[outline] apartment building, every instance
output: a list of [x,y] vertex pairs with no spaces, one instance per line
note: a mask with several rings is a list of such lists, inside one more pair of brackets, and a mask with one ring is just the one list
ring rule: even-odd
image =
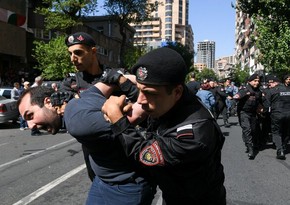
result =
[[213,41],[205,40],[201,42],[198,42],[197,45],[197,56],[196,63],[198,63],[205,64],[207,67],[208,68],[214,69],[215,65],[215,42]]
[[264,68],[257,60],[259,54],[259,50],[256,47],[251,38],[252,38],[252,34],[254,34],[255,29],[255,25],[254,25],[252,20],[249,16],[249,15],[237,10],[236,11],[235,33],[235,49],[236,63],[241,65],[242,69],[246,67],[250,68],[250,73],[253,73],[259,71],[264,70]]
[[222,57],[220,58],[215,61],[215,71],[218,76],[220,79],[225,78],[229,78],[232,71],[232,68],[233,70],[236,63],[235,60],[235,56],[233,55],[229,56]]
[[[152,13],[152,20],[143,22],[139,24],[131,24],[131,26],[135,28],[136,32],[134,38],[135,39],[134,44],[137,45],[146,45],[151,49],[161,47],[163,43],[167,41],[178,42],[189,47],[189,49],[192,53],[194,51],[193,38],[193,32],[191,26],[188,22],[188,18],[189,0],[162,0],[158,1],[161,3],[158,7],[157,11]],[[153,2],[153,0],[148,0],[149,2]]]

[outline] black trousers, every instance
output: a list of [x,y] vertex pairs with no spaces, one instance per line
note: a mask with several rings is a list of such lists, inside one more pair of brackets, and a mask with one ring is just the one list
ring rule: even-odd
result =
[[238,115],[239,119],[239,122],[242,129],[242,137],[244,142],[246,146],[255,146],[257,141],[257,135],[256,130],[257,126],[257,120],[256,113],[247,112],[243,111],[240,111]]
[[271,116],[271,127],[273,139],[273,141],[275,144],[277,150],[281,150],[286,144],[288,140],[290,133],[289,135],[290,129],[290,114],[289,112],[286,112],[282,113],[272,113]]

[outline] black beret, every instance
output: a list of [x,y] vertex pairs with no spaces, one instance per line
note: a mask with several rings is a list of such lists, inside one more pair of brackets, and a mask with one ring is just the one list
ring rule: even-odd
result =
[[260,79],[259,75],[255,73],[256,74],[252,74],[248,79],[248,82],[252,81],[256,79]]
[[186,65],[182,57],[179,53],[172,49],[166,47],[162,47],[149,52],[140,58],[137,62],[132,68],[132,73],[136,75],[136,81],[142,84],[161,85],[171,85],[175,84],[184,83],[186,76],[188,72]]
[[280,79],[274,75],[268,75],[266,78],[269,83],[272,82],[280,82]]
[[92,36],[84,32],[79,32],[72,34],[68,36],[65,40],[65,44],[69,47],[73,45],[79,44],[83,44],[91,47],[94,47],[96,44]]

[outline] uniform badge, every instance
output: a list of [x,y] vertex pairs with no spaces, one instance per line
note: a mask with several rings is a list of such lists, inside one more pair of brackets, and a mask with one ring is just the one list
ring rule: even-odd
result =
[[82,35],[81,35],[77,37],[77,40],[81,41],[85,40]]
[[74,41],[74,36],[72,34],[70,37],[69,35],[68,41],[69,43],[73,43]]
[[161,151],[157,141],[154,142],[154,143],[149,146],[145,147],[141,152],[139,156],[141,162],[147,166],[149,166],[160,165],[160,166],[164,165],[164,159]]
[[142,81],[146,79],[148,75],[148,72],[146,68],[144,67],[139,67],[137,70],[136,75],[138,79]]

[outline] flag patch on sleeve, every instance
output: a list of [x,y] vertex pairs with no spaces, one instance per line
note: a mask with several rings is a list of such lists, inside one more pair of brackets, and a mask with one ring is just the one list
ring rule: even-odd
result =
[[195,136],[193,134],[193,128],[192,124],[187,124],[189,125],[180,126],[182,127],[177,128],[177,138],[179,138],[185,136],[193,136],[191,137]]
[[160,166],[164,165],[164,160],[163,155],[157,141],[154,142],[154,143],[144,148],[141,152],[139,156],[140,161],[147,166],[151,166],[160,165]]

